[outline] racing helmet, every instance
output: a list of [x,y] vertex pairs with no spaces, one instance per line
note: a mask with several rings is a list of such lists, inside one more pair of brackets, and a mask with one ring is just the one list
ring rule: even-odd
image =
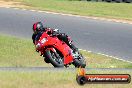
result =
[[33,31],[34,33],[38,33],[40,31],[44,30],[43,25],[41,22],[37,22],[33,24]]

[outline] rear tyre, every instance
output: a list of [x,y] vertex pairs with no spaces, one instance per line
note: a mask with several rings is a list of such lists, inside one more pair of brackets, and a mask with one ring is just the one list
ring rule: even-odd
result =
[[80,58],[75,58],[73,64],[76,68],[82,67],[83,68],[87,67],[86,66],[86,62],[83,56],[82,55],[81,53],[79,57]]
[[64,67],[63,58],[61,57],[57,57],[56,54],[57,53],[58,55],[57,51],[56,53],[54,52],[50,50],[46,50],[44,56],[45,54],[45,58],[49,59],[50,63],[55,67]]

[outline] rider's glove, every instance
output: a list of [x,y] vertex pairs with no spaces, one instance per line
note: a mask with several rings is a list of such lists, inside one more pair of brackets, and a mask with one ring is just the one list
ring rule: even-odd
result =
[[39,52],[39,50],[36,50],[36,52]]
[[54,29],[53,32],[59,33],[59,29]]
[[52,35],[52,36],[56,36],[59,35],[59,30],[58,29],[54,29]]

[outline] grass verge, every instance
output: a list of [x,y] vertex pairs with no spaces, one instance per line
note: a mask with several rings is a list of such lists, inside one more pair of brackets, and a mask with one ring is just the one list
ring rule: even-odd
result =
[[131,11],[132,5],[129,3],[113,3],[97,2],[91,2],[77,1],[61,0],[13,0],[11,1],[16,1],[20,2],[24,5],[29,6],[30,9],[35,9],[40,10],[51,11],[55,12],[68,13],[78,15],[90,16],[101,17],[107,18],[118,19],[131,20],[132,22],[132,9]]
[[[13,71],[0,71],[0,82],[1,88],[51,88],[55,87],[53,88],[58,88],[62,87],[63,88],[83,88],[81,87],[86,88],[132,88],[132,83],[126,84],[86,84],[83,86],[78,85],[75,79],[76,79],[75,76],[76,78],[76,73],[73,71],[64,70],[62,71],[38,71],[40,72],[34,71],[28,71],[24,72],[24,71],[19,72]],[[127,69],[127,71],[117,70],[116,71],[108,70],[101,71],[99,70],[91,70],[87,71],[87,73],[91,74],[95,73],[93,74],[120,74],[118,73],[123,74],[128,74],[132,75],[132,71],[128,71]]]
[[[1,46],[0,51],[0,67],[43,67],[41,66],[48,67],[52,67],[52,65],[51,64],[47,64],[43,61],[43,57],[39,56],[40,54],[36,52],[35,51],[34,45],[33,45],[31,40],[18,38],[9,36],[1,35],[0,36],[0,48]],[[132,68],[132,64],[130,63],[125,62],[108,57],[101,55],[100,55],[93,53],[81,51],[82,54],[86,57],[87,67],[90,68]]]

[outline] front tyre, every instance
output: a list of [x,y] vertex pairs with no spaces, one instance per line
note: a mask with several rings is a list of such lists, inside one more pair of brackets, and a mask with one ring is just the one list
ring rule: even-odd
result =
[[57,57],[56,54],[60,55],[56,52],[54,52],[50,50],[46,50],[44,56],[45,54],[45,58],[49,59],[50,63],[55,67],[64,67],[63,58],[59,57],[61,56]]

